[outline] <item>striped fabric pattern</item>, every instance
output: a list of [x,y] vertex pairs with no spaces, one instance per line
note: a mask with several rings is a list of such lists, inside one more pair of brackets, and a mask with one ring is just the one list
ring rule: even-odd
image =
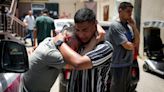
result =
[[110,69],[110,61],[112,56],[113,50],[112,45],[108,42],[106,41],[97,45],[95,49],[90,52],[89,51],[86,55],[91,59],[93,66],[93,68],[92,69],[84,70],[73,70],[71,73],[71,75],[68,88],[68,92],[106,92],[107,88],[107,82]]

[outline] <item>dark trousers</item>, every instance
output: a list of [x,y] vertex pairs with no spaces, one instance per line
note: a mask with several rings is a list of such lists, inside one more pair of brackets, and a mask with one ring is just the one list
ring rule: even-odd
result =
[[29,30],[28,28],[27,33],[27,34],[24,38],[25,41],[28,37],[29,38],[31,39],[32,47],[34,45],[33,36],[33,30]]
[[111,81],[110,92],[129,92],[130,82],[130,68],[131,70],[130,65],[129,67],[117,68],[111,68]]

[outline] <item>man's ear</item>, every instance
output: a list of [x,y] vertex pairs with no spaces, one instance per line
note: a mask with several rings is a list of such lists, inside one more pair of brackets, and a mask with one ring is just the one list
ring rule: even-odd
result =
[[67,30],[64,30],[62,34],[65,38],[68,36]]
[[98,24],[98,22],[99,21],[95,20],[95,24]]
[[97,28],[98,21],[96,20],[92,22],[94,26],[95,24],[96,28]]
[[119,14],[122,10],[120,7],[118,10],[118,12]]

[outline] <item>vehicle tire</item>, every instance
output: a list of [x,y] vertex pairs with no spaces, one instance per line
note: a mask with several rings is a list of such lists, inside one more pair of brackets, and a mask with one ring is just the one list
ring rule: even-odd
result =
[[143,70],[146,72],[150,71],[149,70],[149,68],[147,64],[145,63],[143,66]]

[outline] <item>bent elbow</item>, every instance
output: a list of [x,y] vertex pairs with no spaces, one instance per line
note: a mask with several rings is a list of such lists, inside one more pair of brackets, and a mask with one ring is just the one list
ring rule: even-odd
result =
[[75,69],[80,70],[87,69],[91,69],[92,67],[92,63],[90,62],[79,62],[74,65]]
[[134,48],[134,47],[133,43],[132,43],[128,41],[122,44],[122,45],[125,49],[129,50],[133,50]]

